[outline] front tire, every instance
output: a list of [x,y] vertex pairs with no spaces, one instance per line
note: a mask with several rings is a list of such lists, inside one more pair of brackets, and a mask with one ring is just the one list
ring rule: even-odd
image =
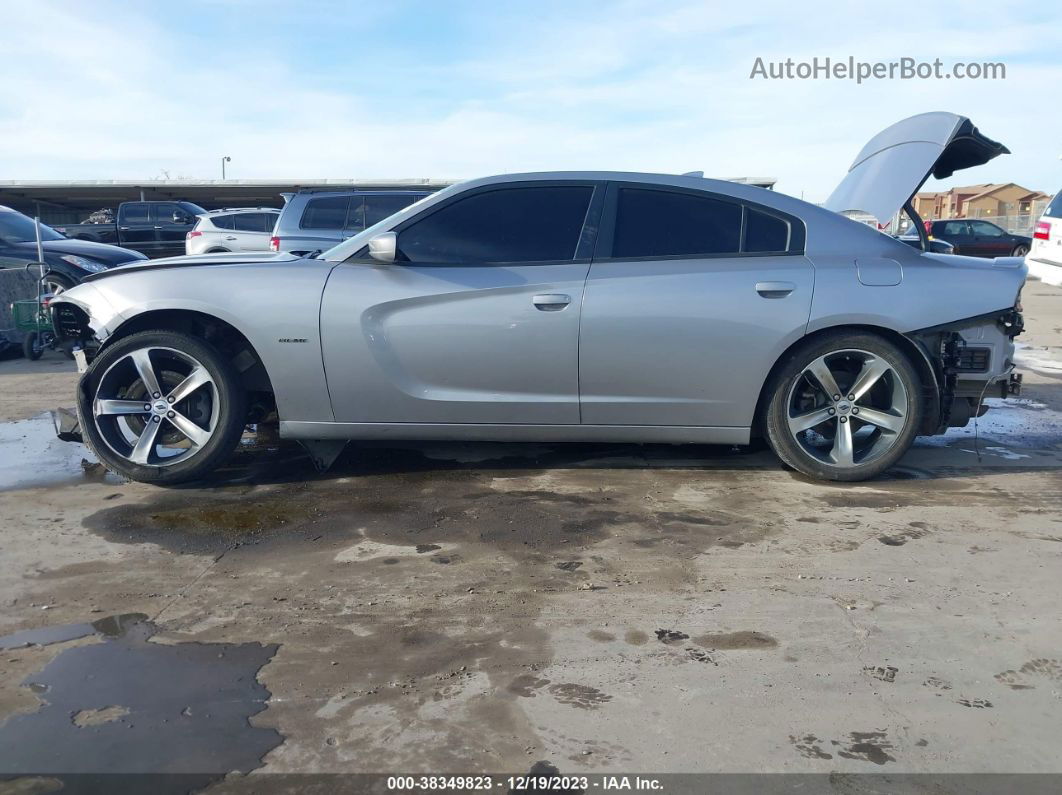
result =
[[1019,257],[1023,257],[1027,255],[1029,251],[1029,246],[1022,244],[1018,244],[1014,249],[1011,254],[1011,256]]
[[202,478],[230,457],[246,424],[246,396],[232,364],[207,341],[181,333],[159,330],[136,333],[105,348],[91,365],[78,392],[78,415],[86,443],[107,467],[129,479],[156,484],[174,484]]
[[879,335],[859,332],[834,332],[812,339],[789,354],[770,382],[765,428],[769,444],[783,463],[804,474],[821,480],[856,481],[873,478],[893,466],[907,452],[919,430],[924,410],[920,378],[905,352]]

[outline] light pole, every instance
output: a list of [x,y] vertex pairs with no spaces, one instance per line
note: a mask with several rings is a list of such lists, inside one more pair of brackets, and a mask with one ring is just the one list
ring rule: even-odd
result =
[[230,156],[223,156],[221,159],[221,168],[222,180],[226,180],[226,168],[225,164],[232,161]]

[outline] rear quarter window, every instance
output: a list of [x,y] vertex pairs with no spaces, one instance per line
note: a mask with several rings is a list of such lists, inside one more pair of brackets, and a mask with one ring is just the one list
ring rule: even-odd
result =
[[230,230],[233,229],[233,215],[231,214],[223,215],[213,216],[209,219],[214,228]]
[[1062,190],[1056,194],[1047,207],[1044,212],[1044,216],[1055,218],[1062,218]]

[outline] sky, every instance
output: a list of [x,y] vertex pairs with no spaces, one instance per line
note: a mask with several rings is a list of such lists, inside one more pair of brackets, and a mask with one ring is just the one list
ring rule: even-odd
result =
[[[1006,144],[1014,153],[926,188],[1008,180],[1053,194],[1062,184],[1062,4],[979,2],[883,5],[815,2],[675,2],[395,0],[374,3],[327,0],[182,0],[178,4],[59,0],[0,0],[6,31],[0,51],[0,179],[84,179],[219,178],[221,156],[230,156],[228,178],[458,178],[534,170],[595,169],[777,178],[779,190],[814,201],[824,200],[869,137],[898,119],[924,111],[947,110],[971,117],[983,133]],[[755,61],[809,60],[815,57],[869,61],[928,60],[1005,63],[1006,80],[895,80],[869,81],[749,79]]]

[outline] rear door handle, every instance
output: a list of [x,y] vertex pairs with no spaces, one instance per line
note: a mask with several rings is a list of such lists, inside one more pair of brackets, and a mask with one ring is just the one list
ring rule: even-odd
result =
[[540,294],[533,297],[532,302],[536,308],[542,311],[558,311],[562,310],[571,303],[571,296],[564,294]]
[[223,239],[231,241],[231,240],[235,240],[238,238],[235,236],[227,236]]
[[787,296],[796,289],[796,284],[791,282],[779,281],[771,281],[767,282],[758,282],[755,286],[756,291],[763,297],[768,298],[783,298]]

